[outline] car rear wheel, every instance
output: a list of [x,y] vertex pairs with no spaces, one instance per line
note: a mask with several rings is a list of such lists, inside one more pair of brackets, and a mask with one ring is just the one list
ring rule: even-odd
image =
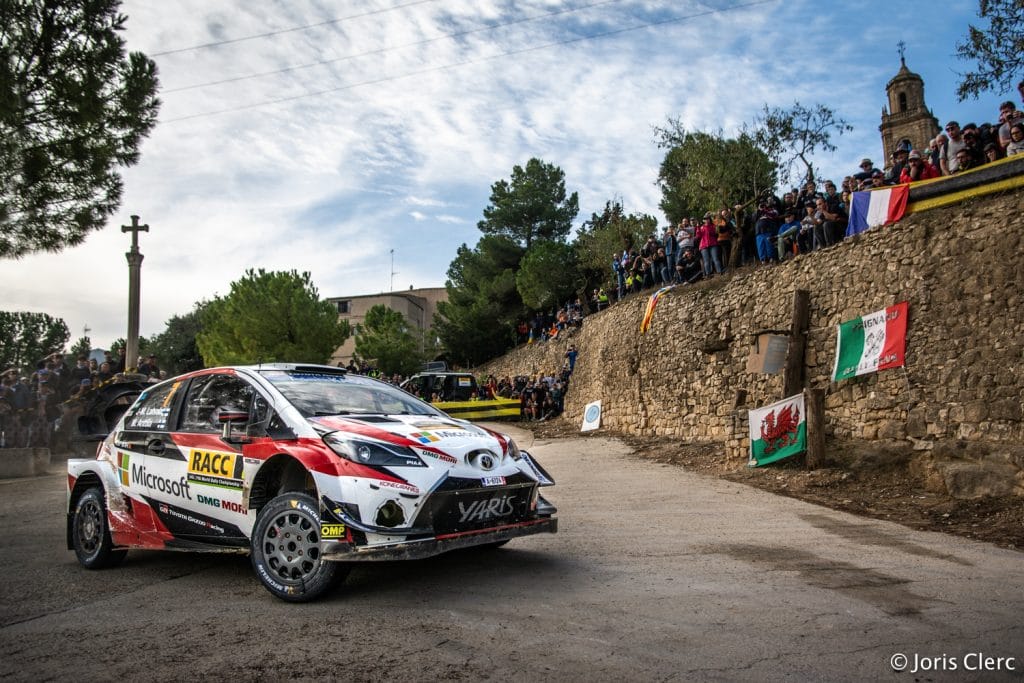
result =
[[99,487],[91,487],[84,492],[77,501],[72,520],[72,543],[78,562],[88,569],[100,569],[115,566],[125,559],[127,550],[115,550],[110,535],[103,489]]
[[251,561],[259,579],[272,594],[288,602],[303,602],[315,599],[344,579],[348,572],[348,566],[323,560],[320,554],[320,521],[317,503],[310,495],[296,493],[287,493],[273,499],[259,512],[251,539]]

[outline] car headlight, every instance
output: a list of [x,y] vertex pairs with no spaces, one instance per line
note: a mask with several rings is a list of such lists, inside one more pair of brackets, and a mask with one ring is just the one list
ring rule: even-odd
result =
[[517,461],[521,459],[522,456],[520,450],[514,440],[507,436],[507,443],[505,451],[506,455]]
[[330,434],[324,437],[325,443],[339,456],[358,464],[385,466],[426,467],[425,463],[419,458],[411,448],[396,445],[344,438],[334,434]]

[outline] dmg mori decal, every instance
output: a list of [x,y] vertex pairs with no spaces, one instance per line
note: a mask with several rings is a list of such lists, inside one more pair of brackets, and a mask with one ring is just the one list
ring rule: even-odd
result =
[[243,484],[242,479],[243,458],[241,454],[200,449],[190,449],[188,459],[188,480],[197,484],[235,490],[240,490]]

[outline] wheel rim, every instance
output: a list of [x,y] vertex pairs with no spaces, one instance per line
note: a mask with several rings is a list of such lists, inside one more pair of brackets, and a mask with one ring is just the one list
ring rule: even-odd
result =
[[268,567],[272,574],[283,581],[294,584],[303,583],[318,568],[320,560],[319,543],[319,526],[305,514],[293,510],[278,515],[271,521],[261,540],[261,544]]
[[80,547],[85,554],[92,555],[99,549],[102,540],[103,528],[103,510],[96,500],[88,499],[81,505],[77,519],[76,528]]

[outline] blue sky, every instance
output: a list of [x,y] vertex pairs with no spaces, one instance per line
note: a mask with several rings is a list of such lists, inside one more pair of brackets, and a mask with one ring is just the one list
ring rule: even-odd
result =
[[[651,213],[664,225],[655,184],[660,155],[652,128],[678,116],[688,128],[733,133],[763,107],[824,103],[855,127],[837,140],[838,151],[815,158],[825,176],[842,179],[864,155],[881,162],[880,119],[886,83],[899,70],[898,41],[905,41],[907,65],[924,78],[926,101],[941,123],[994,120],[1008,92],[958,104],[955,97],[957,73],[970,67],[955,58],[955,44],[976,19],[977,0],[829,3],[807,1],[527,0],[276,0],[179,0],[172,3],[126,0],[127,45],[156,59],[163,89],[160,123],[143,145],[140,164],[124,171],[126,190],[122,209],[108,225],[74,250],[4,262],[0,274],[0,309],[42,311],[64,318],[76,340],[87,325],[95,346],[126,335],[128,237],[118,230],[136,213],[152,230],[140,238],[143,255],[142,334],[159,334],[170,316],[189,311],[196,300],[223,293],[248,267],[309,271],[322,296],[346,296],[413,287],[441,286],[459,244],[475,245],[491,185],[534,156],[563,168],[568,189],[580,193],[580,222],[616,198],[630,211]],[[276,34],[209,47],[196,46],[270,33]]]

